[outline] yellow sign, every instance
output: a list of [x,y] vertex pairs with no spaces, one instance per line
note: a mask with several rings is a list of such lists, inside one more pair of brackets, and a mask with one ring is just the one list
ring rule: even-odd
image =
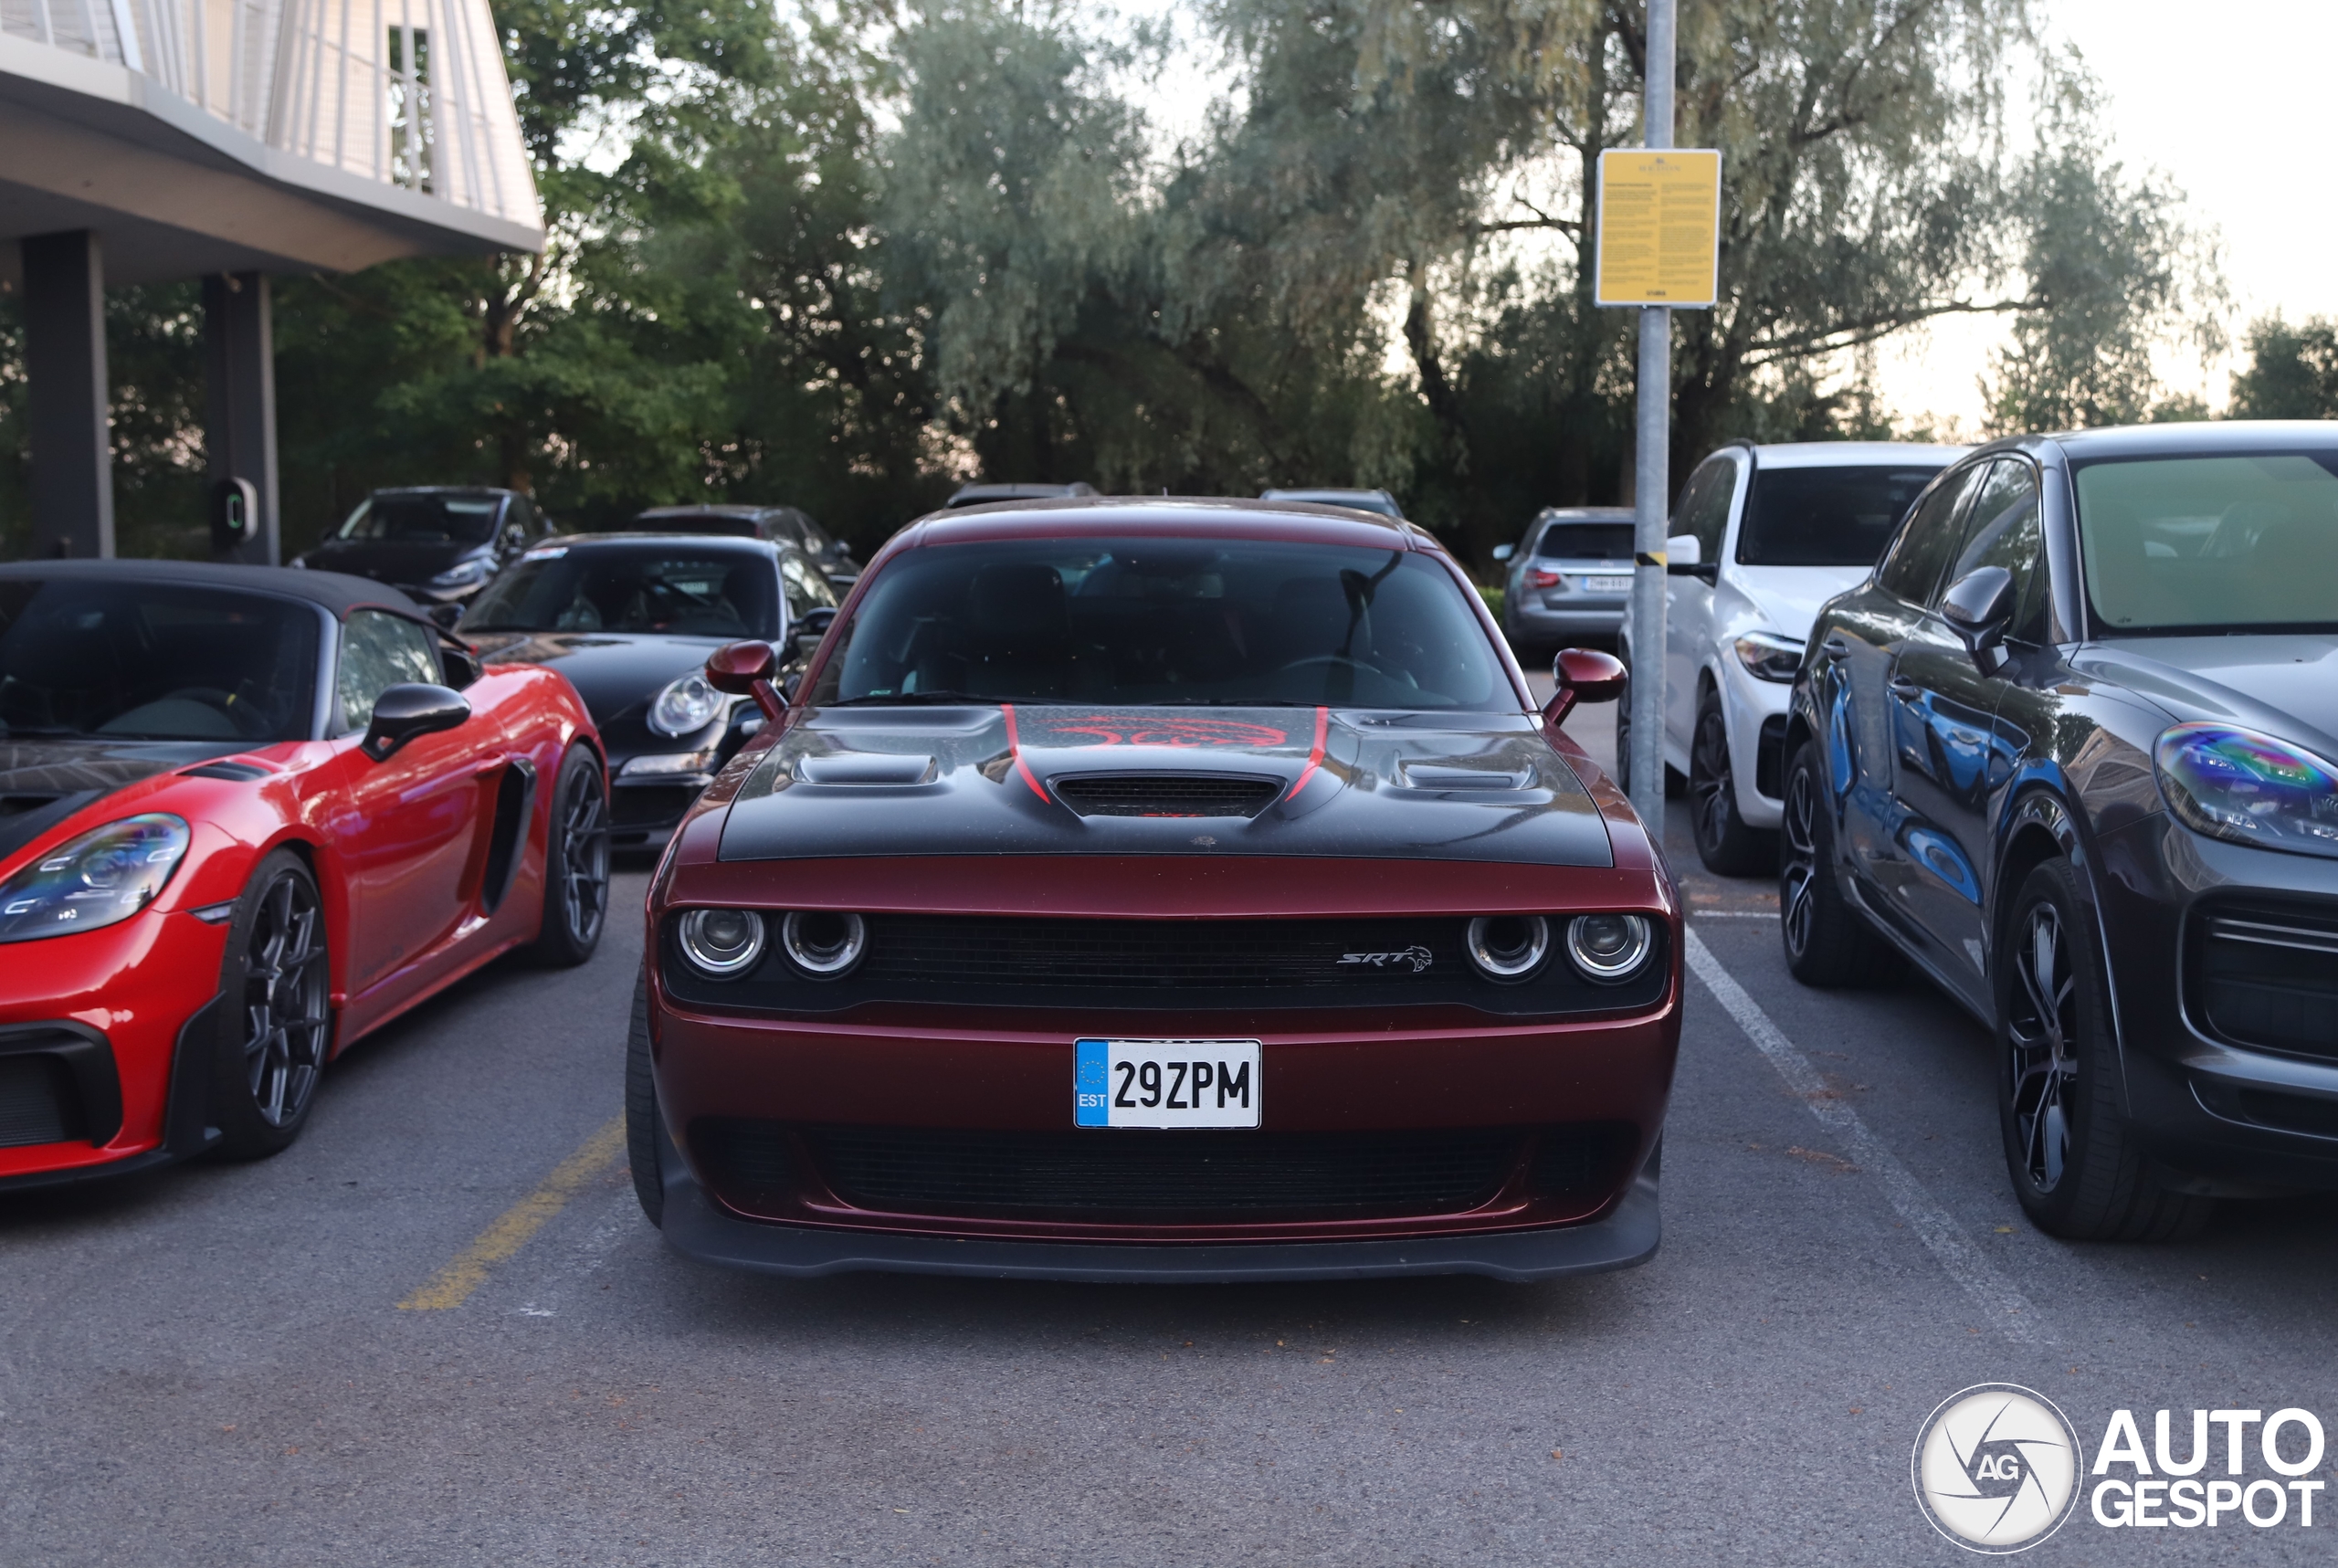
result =
[[1608,149],[1600,155],[1599,214],[1596,254],[1596,300],[1601,306],[1712,307],[1716,299],[1721,153],[1717,151]]

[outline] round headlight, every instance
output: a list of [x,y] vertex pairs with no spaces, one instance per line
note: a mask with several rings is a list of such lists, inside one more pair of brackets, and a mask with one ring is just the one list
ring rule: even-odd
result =
[[1466,946],[1472,965],[1485,977],[1501,983],[1516,983],[1529,978],[1543,966],[1551,942],[1547,920],[1540,916],[1507,915],[1472,919],[1468,926]]
[[766,936],[763,918],[752,910],[703,909],[690,910],[682,917],[679,931],[679,945],[690,963],[708,976],[723,979],[736,977],[753,967],[763,952]]
[[1569,924],[1567,934],[1568,953],[1578,971],[1596,983],[1609,984],[1624,981],[1642,968],[1654,946],[1649,921],[1638,915],[1600,914],[1575,917]]
[[722,710],[726,699],[707,681],[703,672],[695,670],[670,682],[659,691],[649,706],[646,722],[654,732],[674,738],[688,736],[704,728]]
[[794,911],[785,916],[782,930],[782,947],[789,961],[807,974],[819,979],[841,978],[858,965],[866,950],[866,927],[861,915],[827,911]]

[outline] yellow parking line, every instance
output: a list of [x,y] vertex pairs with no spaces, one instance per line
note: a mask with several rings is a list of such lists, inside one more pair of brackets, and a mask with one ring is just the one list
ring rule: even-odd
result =
[[422,1287],[398,1304],[399,1310],[442,1310],[458,1307],[484,1282],[492,1266],[511,1257],[620,1154],[626,1138],[622,1115],[598,1130],[553,1172],[539,1187],[503,1214]]

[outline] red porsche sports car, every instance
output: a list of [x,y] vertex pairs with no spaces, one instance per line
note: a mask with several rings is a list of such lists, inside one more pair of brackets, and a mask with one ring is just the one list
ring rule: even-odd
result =
[[1559,727],[1574,700],[1613,699],[1624,672],[1605,654],[1561,654],[1559,696],[1540,711],[1474,589],[1432,536],[1409,523],[1298,503],[1077,499],[936,515],[908,528],[870,564],[790,701],[772,689],[773,650],[732,644],[709,662],[713,684],[753,693],[775,721],[722,772],[675,837],[654,879],[627,1079],[632,1164],[644,1209],[688,1255],[787,1275],[862,1268],[1084,1279],[1264,1279],[1470,1271],[1518,1280],[1636,1265],[1658,1246],[1657,1151],[1679,1043],[1680,922],[1668,872],[1620,794]]
[[58,562],[0,565],[0,1188],[123,1173],[207,1151],[248,1158],[279,1152],[300,1133],[325,1063],[346,1045],[507,950],[528,944],[551,963],[580,963],[595,946],[607,912],[606,780],[596,736],[580,699],[559,675],[521,666],[485,671],[395,588],[328,573],[169,563]]

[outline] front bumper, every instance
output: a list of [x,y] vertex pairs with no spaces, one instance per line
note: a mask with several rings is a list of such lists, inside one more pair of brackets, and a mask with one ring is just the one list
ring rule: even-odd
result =
[[1731,649],[1723,648],[1719,661],[1721,691],[1739,816],[1749,827],[1775,829],[1783,820],[1784,741],[1793,689],[1792,683],[1761,680],[1746,670]]

